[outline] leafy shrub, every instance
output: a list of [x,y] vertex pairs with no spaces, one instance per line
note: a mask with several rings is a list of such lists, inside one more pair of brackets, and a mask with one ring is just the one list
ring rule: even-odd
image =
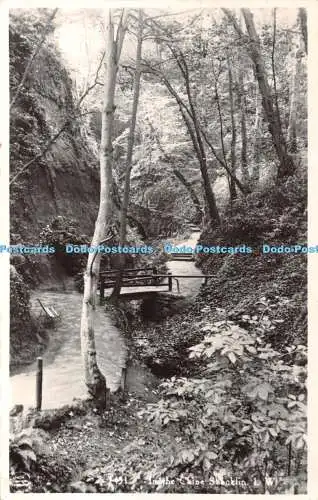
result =
[[63,267],[68,275],[73,276],[82,271],[86,263],[87,257],[85,254],[79,253],[66,253],[66,244],[81,245],[83,244],[90,245],[89,237],[83,234],[79,234],[77,221],[64,216],[58,216],[51,219],[53,220],[40,232],[40,244],[45,245],[53,246],[56,252],[51,257],[56,258]]
[[33,428],[34,419],[32,412],[25,416],[23,413],[11,419],[11,431],[9,445],[9,454],[11,473],[15,473],[18,471],[30,471],[35,465],[37,461],[37,456],[45,453],[44,443],[47,437],[46,433],[42,430]]
[[[274,350],[266,340],[266,332],[270,325],[257,317],[247,318],[253,325],[254,329],[252,333],[233,322],[225,319],[211,323],[202,324],[203,340],[190,348],[190,359],[199,359],[202,366],[201,378],[172,378],[162,384],[162,398],[158,403],[150,405],[144,411],[149,420],[163,426],[177,426],[180,436],[178,449],[158,474],[166,474],[178,478],[182,472],[195,474],[207,485],[211,484],[211,477],[221,469],[224,477],[237,477],[246,484],[240,492],[269,493],[286,492],[292,485],[305,489],[304,471],[306,456],[306,371],[303,365],[296,364],[297,358],[306,359],[306,348],[302,345],[293,345],[287,348],[283,354]],[[229,492],[238,492],[233,488]]]
[[[228,207],[223,216],[221,225],[218,229],[208,226],[202,232],[199,243],[203,245],[218,245],[233,246],[244,244],[257,247],[264,243],[277,245],[284,244],[306,243],[306,230],[307,216],[306,212],[307,198],[306,185],[304,179],[297,177],[292,177],[283,183],[253,192],[244,199],[240,198],[234,200],[232,206]],[[198,261],[207,271],[216,267],[220,267],[225,257],[221,255],[199,254]]]
[[35,355],[40,353],[46,340],[42,337],[41,324],[31,316],[30,309],[30,291],[29,287],[24,281],[21,276],[11,264],[10,269],[10,366],[12,367],[17,363],[27,363],[33,361]]
[[30,470],[35,463],[37,459],[35,449],[40,443],[39,438],[32,435],[32,429],[28,429],[30,430],[25,430],[20,433],[15,435],[10,438],[10,466],[17,469]]

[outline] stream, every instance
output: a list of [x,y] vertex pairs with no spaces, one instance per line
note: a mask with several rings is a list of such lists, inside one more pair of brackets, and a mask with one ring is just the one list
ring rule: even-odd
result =
[[[31,299],[32,314],[39,315],[42,310],[36,298],[40,298],[43,304],[48,306],[52,305],[61,314],[61,319],[50,333],[50,342],[43,356],[43,390],[42,409],[55,409],[72,403],[73,398],[82,399],[87,397],[86,387],[83,378],[83,368],[79,333],[82,302],[82,294],[74,291],[64,292],[41,291],[33,292]],[[97,305],[96,309],[95,334],[98,366],[106,378],[107,385],[113,393],[120,384],[121,371],[125,364],[127,350],[124,339],[120,331],[105,312],[105,307]],[[35,406],[35,391],[36,363],[33,363],[11,377],[11,407],[16,404],[23,404],[25,408]],[[195,267],[194,261],[169,261],[167,265],[170,272],[174,274],[202,275],[201,271]],[[198,293],[203,280],[194,278],[190,279],[180,278],[180,291],[183,296],[194,296]],[[179,242],[177,246],[188,245],[194,246],[198,239],[200,232],[193,232],[188,240]]]

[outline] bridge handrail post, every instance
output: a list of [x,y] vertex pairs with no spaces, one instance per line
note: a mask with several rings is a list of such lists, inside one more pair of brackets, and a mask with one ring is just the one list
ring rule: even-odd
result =
[[177,285],[177,292],[180,293],[180,287],[179,280],[176,278],[172,278],[176,281]]
[[168,274],[168,289],[171,293],[173,284],[172,279],[172,274],[170,271]]
[[153,270],[154,280],[154,284],[156,287],[159,283],[159,279],[155,276],[158,274],[158,271],[157,267],[153,267],[152,272]]
[[104,298],[105,292],[105,277],[103,276],[101,276],[100,281],[100,305],[102,305],[102,302]]

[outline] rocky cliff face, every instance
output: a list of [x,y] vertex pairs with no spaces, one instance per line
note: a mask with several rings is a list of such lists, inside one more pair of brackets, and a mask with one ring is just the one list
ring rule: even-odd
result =
[[[91,152],[81,133],[81,120],[72,93],[72,82],[58,52],[53,43],[47,41],[33,63],[23,86],[11,110],[10,129],[10,178],[17,176],[11,185],[10,195],[11,243],[39,243],[40,230],[55,216],[61,215],[80,221],[80,231],[92,235],[94,221],[97,213],[99,193],[99,181],[97,160]],[[10,25],[10,81],[11,97],[15,95],[18,86],[37,41],[38,33],[41,28],[41,18],[34,24],[13,14]],[[50,142],[57,134],[58,136],[46,153],[42,155]]]
[[[46,22],[46,11],[36,18],[28,16],[28,12],[16,15],[12,13],[10,21],[10,83],[11,99],[16,99],[10,110],[10,214],[11,244],[40,244],[40,232],[54,218],[60,216],[78,221],[78,233],[92,234],[97,213],[99,197],[99,185],[98,164],[81,132],[83,126],[73,97],[72,82],[55,46],[50,40],[50,35],[34,60],[21,89],[17,92],[29,60],[38,42]],[[10,324],[10,343],[11,369],[30,362],[41,352],[47,339],[40,337],[45,330],[30,313],[30,286],[54,284],[60,287],[65,277],[65,270],[54,257],[17,255],[11,257]],[[51,36],[55,29],[53,24],[50,28]]]

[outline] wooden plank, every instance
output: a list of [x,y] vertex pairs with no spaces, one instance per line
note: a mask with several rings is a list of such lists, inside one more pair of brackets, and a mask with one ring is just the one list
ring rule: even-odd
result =
[[[147,294],[152,294],[160,292],[168,292],[167,286],[167,282],[166,284],[158,286],[149,287],[145,290],[143,286],[138,287],[125,287],[121,289],[120,297],[122,295],[140,295],[145,294],[143,295],[147,296]],[[107,297],[112,293],[109,289],[105,295]],[[99,295],[99,290],[97,290],[97,294]],[[138,290],[134,291],[134,289],[135,288]]]
[[45,306],[45,308],[47,315],[51,318],[55,318],[55,315],[51,309],[47,306]]
[[[174,278],[191,278],[189,279],[196,278],[200,278],[203,280],[206,278],[211,278],[216,276],[214,275],[191,275],[171,274],[171,276]],[[130,282],[133,281],[141,281],[146,278],[144,277],[137,277],[133,278],[129,278],[125,279],[124,283]],[[166,278],[170,276],[170,275],[170,274],[155,274],[157,275],[151,277],[154,279],[161,278]],[[115,282],[116,281],[112,282],[115,283]]]
[[51,306],[51,309],[53,313],[54,313],[56,317],[59,317],[61,315],[53,308],[55,307]]
[[51,319],[59,316],[57,312],[54,309],[44,305],[41,301],[40,299],[37,299],[43,310],[47,316],[51,318]]
[[[156,269],[155,265],[151,267],[137,268],[125,269],[124,268],[123,273],[129,273],[133,272],[137,273],[140,271],[148,271]],[[102,275],[106,275],[104,276],[111,274],[116,274],[120,271],[117,269],[111,269],[113,270],[109,270],[103,271],[99,274]]]

